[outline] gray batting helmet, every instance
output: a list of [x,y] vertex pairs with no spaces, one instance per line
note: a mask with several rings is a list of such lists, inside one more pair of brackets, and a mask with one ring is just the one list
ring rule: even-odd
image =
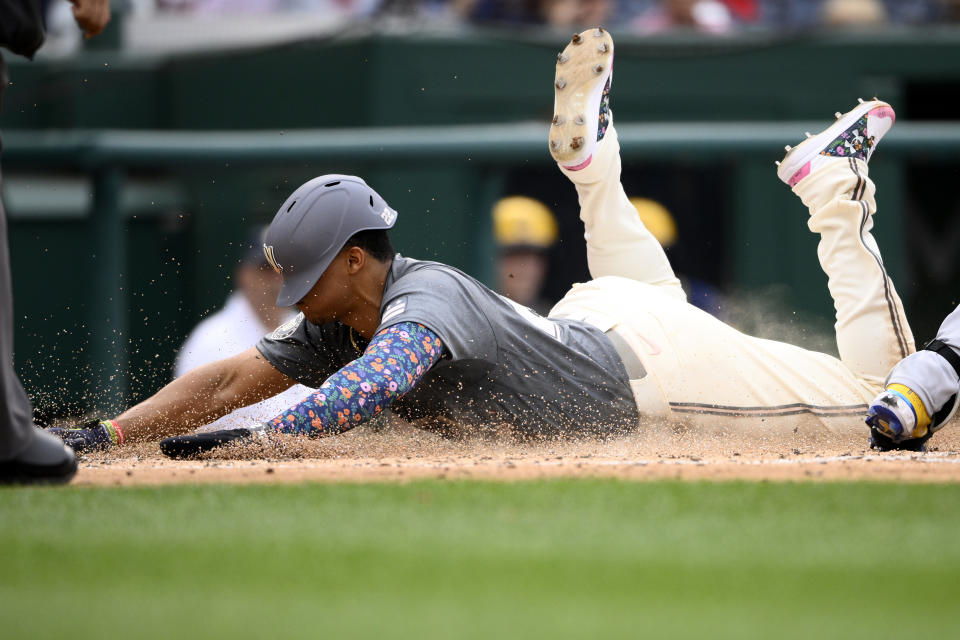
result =
[[308,181],[293,192],[283,204],[267,230],[263,250],[272,267],[281,275],[283,281],[277,300],[277,306],[291,306],[303,298],[311,289],[350,237],[360,231],[392,228],[398,214],[372,189],[359,177],[343,175],[324,175]]

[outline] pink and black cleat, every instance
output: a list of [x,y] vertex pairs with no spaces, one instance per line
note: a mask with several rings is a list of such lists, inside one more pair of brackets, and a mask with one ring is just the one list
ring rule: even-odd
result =
[[895,112],[889,104],[876,99],[872,101],[860,101],[859,105],[845,114],[836,113],[836,122],[818,135],[807,134],[807,139],[795,147],[786,146],[787,155],[778,164],[778,177],[791,188],[832,158],[853,158],[868,162],[881,138],[889,131],[895,120]]
[[610,90],[612,81],[613,41],[609,33],[602,28],[595,28],[574,35],[570,43],[557,57],[555,81],[555,98],[554,115],[549,136],[550,153],[556,162],[566,169],[575,171],[589,167],[597,142],[603,139],[611,118],[609,104]]

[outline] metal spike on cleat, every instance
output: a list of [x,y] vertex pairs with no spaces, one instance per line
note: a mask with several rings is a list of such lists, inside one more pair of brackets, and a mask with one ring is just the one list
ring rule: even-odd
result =
[[786,152],[790,152],[792,150],[792,146],[790,145],[785,145],[784,149],[785,149]]
[[810,138],[813,137],[813,136],[808,130],[805,134],[806,138]]
[[584,124],[585,123],[585,119],[582,115],[578,115],[575,119],[574,121],[576,125],[580,126]]
[[557,62],[558,64],[562,64],[568,61],[569,57],[565,54],[562,52],[557,55]]
[[602,73],[604,69],[603,65],[598,64],[593,67],[593,72],[597,75],[601,74]]
[[556,89],[561,90],[566,86],[566,81],[562,78],[558,78],[555,83],[555,85]]
[[859,104],[861,104],[865,101],[861,98],[859,98],[857,99]]
[[779,167],[781,164],[781,162],[776,160],[774,162],[777,167]]
[[584,142],[584,137],[575,137],[571,140],[570,147],[575,150],[580,148]]
[[556,126],[563,124],[563,120],[559,115],[555,115],[552,120],[552,124]]
[[571,42],[574,44],[580,44],[582,41],[582,37],[578,34],[573,34]]
[[598,27],[598,28],[594,30],[593,35],[596,37],[602,37],[602,36],[604,32],[602,28],[603,27]]
[[598,52],[601,53],[605,53],[608,51],[608,47],[606,43],[601,43],[598,48]]
[[835,119],[838,120],[842,117],[842,116],[841,112],[837,111],[839,112],[835,112]]
[[552,150],[556,151],[559,149],[560,145],[559,141],[555,140],[551,140],[550,142],[550,146]]

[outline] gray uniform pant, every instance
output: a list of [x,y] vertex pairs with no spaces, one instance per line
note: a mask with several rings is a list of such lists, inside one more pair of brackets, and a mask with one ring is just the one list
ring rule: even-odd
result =
[[[13,296],[5,213],[0,199],[0,460],[12,458],[21,452],[31,440],[34,430],[31,404],[13,368]],[[0,176],[0,186],[2,186],[2,176]]]
[[[894,368],[888,377],[887,384],[902,384],[913,390],[921,399],[931,415],[940,410],[952,397],[960,392],[960,380],[957,373],[947,360],[933,351],[921,350],[900,361]],[[944,319],[936,338],[960,354],[960,306]]]

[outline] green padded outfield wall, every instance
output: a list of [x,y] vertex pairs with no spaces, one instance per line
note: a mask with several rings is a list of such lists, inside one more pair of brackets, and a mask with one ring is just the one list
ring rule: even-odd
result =
[[[85,127],[98,128],[279,129],[494,122],[542,118],[552,111],[551,74],[562,35],[519,39],[508,34],[482,32],[475,35],[335,38],[242,52],[187,56],[133,57],[110,51],[90,51],[69,62],[29,63],[11,59],[14,85],[6,97],[4,127]],[[840,102],[877,93],[896,103],[903,118],[950,116],[955,112],[946,102],[960,93],[960,31],[925,31],[778,39],[761,36],[708,39],[617,39],[615,109],[629,120],[687,120],[820,119],[833,113]],[[925,104],[926,97],[940,97],[941,104]]]
[[[18,317],[17,364],[43,413],[57,415],[63,397],[71,398],[70,413],[121,405],[150,393],[167,380],[176,347],[197,318],[223,301],[245,224],[268,221],[290,190],[309,177],[330,171],[363,174],[402,214],[395,242],[403,253],[450,262],[490,279],[492,257],[483,219],[499,189],[535,182],[563,218],[564,241],[552,258],[565,278],[584,273],[572,188],[539,175],[551,171],[545,147],[541,155],[480,166],[468,157],[455,163],[307,162],[284,166],[161,167],[127,174],[128,188],[157,189],[160,195],[139,198],[125,193],[122,219],[130,246],[121,260],[132,304],[127,325],[132,376],[127,390],[92,389],[86,330],[104,304],[85,276],[98,257],[91,254],[90,195],[54,207],[49,196],[22,198],[9,210]],[[248,51],[182,56],[134,56],[111,50],[90,50],[69,61],[9,61],[12,83],[6,92],[0,130],[69,129],[271,130],[293,137],[300,128],[472,124],[550,119],[552,67],[564,37],[474,31],[453,36],[339,37]],[[828,120],[835,110],[877,93],[895,105],[900,121],[955,120],[960,97],[960,31],[938,30],[779,39],[756,35],[727,39],[617,39],[614,109],[619,122]],[[830,330],[832,308],[801,206],[774,175],[772,161],[782,154],[775,146],[768,155],[731,156],[705,163],[695,152],[671,158],[668,170],[648,160],[626,163],[639,195],[655,194],[675,210],[683,239],[675,254],[693,276],[737,292],[762,292],[821,332]],[[960,216],[956,191],[935,187],[956,180],[958,161],[915,154],[908,162],[882,161],[882,149],[874,168],[883,214],[876,233],[910,310],[919,336],[927,336],[958,297],[958,247],[946,245],[942,261],[925,259],[924,245],[911,241],[915,219],[935,238],[942,238]],[[90,178],[69,167],[6,164],[3,176],[27,193],[37,174],[82,181]],[[55,281],[63,299],[49,290]]]

